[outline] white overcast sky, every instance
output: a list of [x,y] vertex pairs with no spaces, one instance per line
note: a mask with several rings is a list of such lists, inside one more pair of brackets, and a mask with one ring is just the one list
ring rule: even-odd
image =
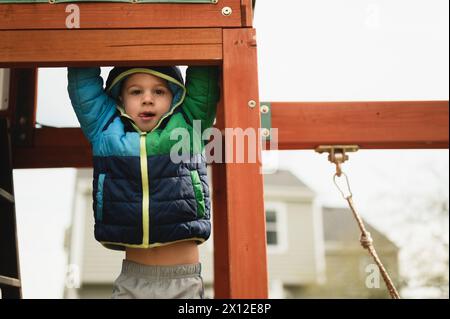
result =
[[[445,0],[281,0],[272,1],[258,0],[255,21],[258,40],[260,100],[266,101],[429,100],[448,100],[449,74],[449,2]],[[14,173],[24,296],[28,298],[58,298],[62,296],[62,280],[65,270],[65,256],[63,252],[64,231],[70,222],[75,170],[70,169],[52,170],[18,170]],[[367,219],[383,228],[384,220],[377,217],[378,196],[383,193],[438,194],[448,198],[448,150],[418,150],[414,151],[363,151],[350,155],[350,161],[344,165],[352,184],[356,204]],[[332,182],[333,168],[324,155],[318,155],[311,151],[297,152],[280,152],[279,165],[283,168],[289,168],[308,185],[315,190],[323,204],[344,206]],[[66,69],[45,69],[40,72],[37,122],[53,126],[78,126],[66,90]],[[439,173],[438,179],[430,170],[430,166]]]

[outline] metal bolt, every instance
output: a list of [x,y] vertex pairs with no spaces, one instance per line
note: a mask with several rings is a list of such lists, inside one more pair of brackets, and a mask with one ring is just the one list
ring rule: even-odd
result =
[[230,16],[232,13],[232,9],[229,7],[223,7],[222,10],[222,15],[226,16]]
[[265,114],[269,112],[269,107],[266,105],[262,105],[260,109],[261,111],[261,113]]
[[256,102],[254,100],[250,100],[248,103],[248,105],[251,109],[252,108],[256,107]]
[[19,122],[20,125],[25,125],[27,123],[27,119],[24,117],[20,117]]
[[213,2],[212,0],[213,4],[217,4],[218,2],[218,0],[213,0]]
[[270,130],[266,128],[263,128],[261,131],[262,135],[267,138],[268,137],[270,136]]

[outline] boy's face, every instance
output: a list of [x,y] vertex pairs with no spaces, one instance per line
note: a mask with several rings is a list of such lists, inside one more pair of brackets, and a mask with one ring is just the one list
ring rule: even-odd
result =
[[156,126],[160,119],[170,108],[173,96],[169,88],[166,80],[146,73],[137,73],[128,77],[123,84],[121,95],[119,98],[123,103],[126,113],[130,116],[141,131],[147,132],[151,130]]

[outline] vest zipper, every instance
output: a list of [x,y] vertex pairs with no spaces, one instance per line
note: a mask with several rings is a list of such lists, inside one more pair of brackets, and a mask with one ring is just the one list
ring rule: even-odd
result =
[[150,214],[149,209],[149,181],[147,160],[146,139],[147,132],[140,132],[140,164],[141,168],[142,190],[143,194],[142,205],[142,213],[143,235],[143,239],[142,243],[145,247],[149,247],[149,218]]

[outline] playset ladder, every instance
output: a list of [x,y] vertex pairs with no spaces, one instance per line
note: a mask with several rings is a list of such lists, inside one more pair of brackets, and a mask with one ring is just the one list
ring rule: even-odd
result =
[[15,203],[13,187],[13,179],[11,155],[11,147],[9,129],[7,119],[0,117],[0,290],[1,298],[21,298],[21,285],[19,267],[19,256],[17,238],[16,218],[15,209]]

